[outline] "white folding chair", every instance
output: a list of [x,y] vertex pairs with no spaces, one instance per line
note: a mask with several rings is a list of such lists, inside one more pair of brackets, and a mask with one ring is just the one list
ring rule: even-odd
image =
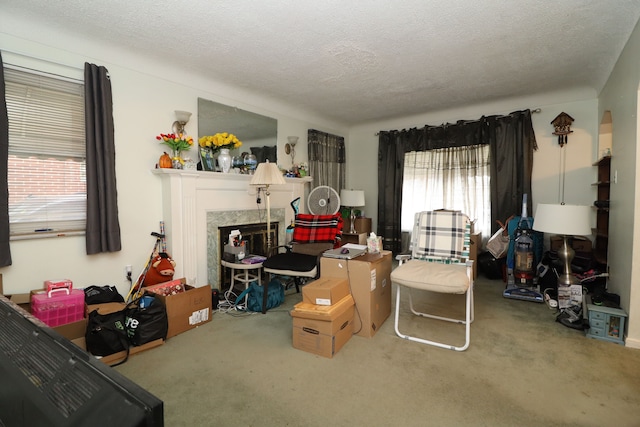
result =
[[[396,284],[395,331],[398,336],[412,341],[462,352],[468,348],[470,340],[470,325],[473,321],[473,280],[472,271],[473,261],[469,260],[470,232],[470,222],[467,216],[459,212],[445,211],[427,211],[416,213],[412,238],[412,255],[401,255],[397,257],[400,263],[391,274],[391,281]],[[399,329],[399,316],[401,300],[401,291],[403,287],[409,288],[409,308],[414,315],[461,324],[465,326],[465,341],[462,347],[417,337],[401,333]],[[418,290],[449,294],[465,294],[465,318],[461,319],[439,316],[418,311],[414,308],[411,291]]]

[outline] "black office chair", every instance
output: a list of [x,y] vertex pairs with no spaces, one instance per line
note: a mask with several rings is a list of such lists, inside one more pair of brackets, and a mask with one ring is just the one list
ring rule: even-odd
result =
[[300,214],[296,215],[293,239],[290,244],[280,248],[285,250],[267,258],[263,263],[263,270],[270,275],[265,282],[263,309],[263,313],[265,313],[267,291],[268,284],[273,275],[284,276],[292,278],[297,292],[300,292],[300,286],[304,285],[308,280],[318,278],[320,273],[319,268],[319,259],[323,252],[334,247],[339,243],[342,232],[343,221],[340,213],[330,215],[322,215]]

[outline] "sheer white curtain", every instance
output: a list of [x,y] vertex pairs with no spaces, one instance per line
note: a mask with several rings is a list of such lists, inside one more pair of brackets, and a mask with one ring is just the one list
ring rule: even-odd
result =
[[403,231],[411,232],[415,213],[419,211],[441,209],[460,210],[475,222],[475,232],[482,232],[483,237],[488,237],[491,231],[490,186],[490,175],[489,164],[490,146],[486,144],[406,153],[403,175],[402,211],[401,226]]

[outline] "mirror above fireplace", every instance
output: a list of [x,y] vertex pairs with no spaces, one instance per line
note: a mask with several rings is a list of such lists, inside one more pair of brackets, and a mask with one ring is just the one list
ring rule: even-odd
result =
[[234,133],[243,144],[239,149],[232,151],[231,156],[239,155],[243,152],[252,152],[251,148],[269,147],[266,151],[270,153],[270,158],[277,163],[277,120],[273,118],[201,98],[198,98],[198,138],[208,135],[213,135],[219,132]]

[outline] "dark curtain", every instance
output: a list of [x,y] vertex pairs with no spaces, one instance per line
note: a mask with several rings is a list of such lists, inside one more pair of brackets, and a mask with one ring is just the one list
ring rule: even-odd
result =
[[251,154],[255,155],[257,163],[263,163],[268,160],[272,163],[277,163],[277,146],[264,146],[260,147],[250,147]]
[[12,263],[9,240],[10,236],[9,216],[8,207],[8,160],[9,130],[8,117],[5,94],[4,69],[1,52],[0,54],[0,94],[1,98],[0,107],[0,169],[2,172],[0,175],[0,267],[10,266]]
[[401,251],[401,215],[404,160],[404,153],[408,151],[407,147],[418,143],[418,139],[422,139],[422,133],[417,128],[406,131],[380,132],[379,139],[378,162],[378,224],[377,235],[383,237],[383,248],[397,253]]
[[384,249],[398,253],[402,250],[401,233],[401,219],[404,154],[411,151],[423,151],[441,148],[486,144],[490,144],[491,216],[493,231],[497,230],[498,226],[495,220],[503,221],[511,215],[521,213],[522,194],[528,194],[528,207],[530,216],[533,204],[531,193],[531,177],[533,161],[533,152],[537,147],[532,125],[530,110],[515,111],[505,116],[487,116],[474,121],[460,121],[455,124],[445,124],[441,126],[428,126],[399,131],[383,131],[379,133],[378,176],[378,235],[382,236]]
[[86,245],[87,254],[118,251],[122,248],[118,215],[116,178],[115,169],[115,155],[112,93],[108,70],[104,67],[93,64],[85,63],[84,75],[85,83],[86,154],[87,198]]
[[522,202],[524,193],[528,195],[527,216],[532,217],[533,200],[531,190],[531,179],[533,164],[533,152],[537,149],[537,145],[532,125],[530,110],[516,111],[506,116],[486,118],[487,139],[490,145],[490,153],[491,187],[490,192],[492,233],[496,231],[499,227],[495,220],[505,221],[512,214],[520,215],[522,211]]
[[338,192],[344,188],[346,171],[345,164],[346,157],[344,137],[323,132],[313,129],[308,129],[308,147],[309,167],[310,175],[313,179],[313,187],[322,186],[330,186]]

